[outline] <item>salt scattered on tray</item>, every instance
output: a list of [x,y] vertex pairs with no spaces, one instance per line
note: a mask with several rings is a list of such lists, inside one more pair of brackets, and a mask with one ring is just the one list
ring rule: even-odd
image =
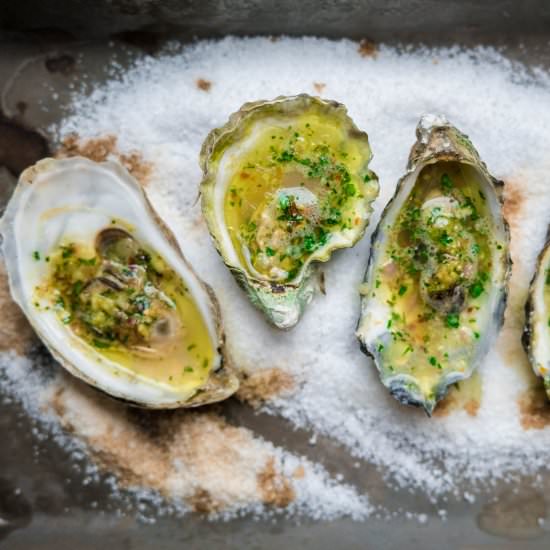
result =
[[[214,287],[221,304],[229,345],[237,367],[248,373],[275,368],[285,371],[297,382],[294,391],[271,399],[264,408],[318,434],[330,437],[345,446],[353,456],[379,466],[392,486],[416,489],[434,500],[450,493],[473,501],[473,489],[463,490],[463,481],[482,483],[534,473],[546,467],[550,436],[550,409],[540,402],[539,382],[533,378],[520,343],[527,286],[548,225],[550,170],[550,76],[542,70],[531,72],[489,48],[401,51],[381,46],[376,56],[360,54],[356,42],[308,38],[298,39],[229,38],[219,41],[202,41],[183,48],[175,45],[159,57],[141,59],[130,69],[88,94],[75,94],[69,115],[54,131],[59,140],[74,132],[83,139],[114,135],[122,152],[136,151],[152,166],[146,189],[156,209],[174,231],[186,255],[201,276]],[[243,102],[303,92],[321,95],[343,102],[358,126],[368,132],[374,156],[371,167],[379,175],[381,187],[370,231],[403,172],[418,119],[425,112],[443,113],[470,137],[492,172],[505,181],[506,214],[511,225],[514,266],[505,326],[480,371],[481,395],[467,400],[455,390],[433,419],[395,402],[378,381],[372,362],[361,353],[353,334],[359,313],[359,289],[368,257],[369,235],[352,249],[336,253],[324,267],[326,296],[318,294],[297,327],[286,333],[269,327],[237,286],[212,245],[196,199],[201,175],[197,160],[200,147],[209,130],[222,124]],[[306,461],[304,479],[291,482],[297,498],[289,508],[319,519],[346,514],[361,519],[373,511],[368,499],[351,487],[330,478],[320,467]],[[250,435],[251,456],[274,457],[278,472],[289,476],[285,463],[298,467],[298,458]],[[247,508],[257,495],[234,495],[235,506]],[[11,357],[1,363],[9,379],[20,360]],[[30,386],[24,382],[10,387],[22,399]],[[74,432],[90,439],[85,418]],[[191,485],[179,485],[179,496],[185,496]]]

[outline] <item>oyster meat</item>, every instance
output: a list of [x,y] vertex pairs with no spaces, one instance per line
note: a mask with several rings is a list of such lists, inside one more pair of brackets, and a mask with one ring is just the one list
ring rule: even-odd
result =
[[238,388],[238,380],[224,360],[224,339],[216,300],[211,290],[199,280],[185,260],[172,234],[154,212],[140,186],[121,165],[114,162],[97,163],[76,157],[63,160],[45,159],[24,171],[0,223],[3,254],[8,273],[11,293],[50,352],[69,372],[108,394],[143,407],[164,408],[195,406],[224,399]]
[[353,246],[363,234],[370,218],[372,202],[378,194],[377,176],[368,168],[371,155],[367,134],[358,130],[341,104],[304,95],[245,104],[238,112],[232,115],[226,125],[211,132],[203,145],[201,159],[204,176],[201,186],[202,209],[215,244],[224,261],[252,301],[278,328],[289,328],[295,325],[314,292],[312,262],[326,262],[334,249]]
[[509,254],[509,232],[501,210],[501,184],[490,175],[471,142],[442,116],[425,115],[417,127],[417,141],[411,152],[406,173],[399,182],[394,196],[385,209],[373,238],[365,281],[361,289],[362,303],[357,335],[364,350],[373,357],[383,383],[396,398],[403,403],[422,406],[429,415],[450,385],[468,377],[483,359],[503,322],[511,262]]
[[525,309],[526,317],[522,341],[535,374],[543,378],[546,392],[550,399],[550,230],[546,243],[538,258],[536,270],[531,282]]

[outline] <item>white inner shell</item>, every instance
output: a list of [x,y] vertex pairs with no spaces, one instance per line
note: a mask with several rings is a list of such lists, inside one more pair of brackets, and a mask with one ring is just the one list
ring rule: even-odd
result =
[[[494,320],[493,316],[501,296],[505,274],[501,258],[506,249],[505,232],[500,203],[494,199],[494,191],[490,182],[472,165],[468,165],[472,168],[471,177],[476,177],[476,182],[480,189],[486,194],[490,212],[492,233],[495,239],[504,246],[499,252],[494,245],[490,247],[493,253],[493,269],[487,295],[478,313],[478,324],[482,329],[480,338],[476,343],[476,355],[470,363],[456,355],[452,365],[458,367],[460,362],[466,370],[462,372],[454,371],[448,374],[445,380],[447,385],[468,377],[487,353],[498,332],[498,327]],[[362,300],[361,311],[361,321],[356,333],[358,337],[366,346],[370,353],[377,357],[377,344],[389,330],[386,324],[391,317],[391,310],[386,301],[377,298],[383,294],[378,293],[374,298],[370,292]],[[415,184],[421,170],[426,166],[432,163],[422,164],[404,179],[399,190],[381,223],[385,227],[394,225]],[[379,267],[388,245],[387,232],[381,227],[377,236],[377,241],[373,248],[365,283],[365,288],[373,288],[374,284],[375,272]],[[414,376],[397,372],[393,375],[387,375],[376,360],[377,366],[385,376],[384,383],[388,386],[396,379],[405,379],[415,382]],[[473,331],[472,327],[461,327],[461,330]]]
[[[288,125],[288,118],[282,119],[274,117],[267,117],[261,120],[253,122],[250,132],[244,139],[238,140],[224,150],[219,160],[219,164],[215,174],[213,201],[213,216],[217,227],[219,246],[223,251],[226,262],[230,265],[243,269],[257,279],[270,280],[267,276],[255,270],[248,261],[247,266],[242,266],[238,253],[234,246],[228,230],[225,215],[225,200],[226,192],[240,160],[251,151],[266,129],[279,128],[286,129]],[[311,261],[317,260],[323,256],[328,246],[332,249],[346,247],[351,245],[356,234],[354,230],[347,229],[332,232],[329,240],[326,245],[313,252],[302,268],[301,274]],[[361,209],[361,203],[358,202],[357,215],[363,219],[368,219],[370,212],[367,206]]]
[[540,265],[533,285],[532,296],[533,309],[531,323],[531,329],[533,332],[531,339],[531,352],[535,363],[533,366],[534,371],[541,377],[548,378],[550,366],[550,340],[548,332],[550,330],[548,326],[549,313],[545,299],[545,287],[546,275],[550,260],[550,245],[545,250],[545,251],[540,261]]
[[[36,307],[35,287],[41,284],[47,276],[49,264],[43,260],[45,255],[66,241],[82,242],[93,247],[96,234],[115,219],[131,226],[133,236],[147,247],[155,250],[185,282],[205,321],[214,349],[218,339],[209,296],[197,278],[167,240],[162,231],[151,216],[139,185],[120,165],[110,162],[99,164],[80,158],[57,161],[48,158],[24,172],[2,220],[3,254],[17,262],[9,274],[13,297],[24,311],[35,329],[57,358],[74,374],[81,377],[114,396],[141,403],[170,405],[188,399],[196,389],[186,395],[170,386],[138,374],[108,359],[78,337],[62,322],[54,311]],[[221,357],[214,351],[213,371],[220,366]],[[40,251],[41,261],[35,261],[33,251]],[[43,306],[50,305],[44,301]]]

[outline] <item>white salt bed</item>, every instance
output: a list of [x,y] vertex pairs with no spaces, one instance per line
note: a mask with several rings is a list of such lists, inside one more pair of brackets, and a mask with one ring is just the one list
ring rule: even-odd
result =
[[[74,131],[83,139],[114,133],[123,152],[137,150],[155,167],[147,191],[156,209],[174,231],[186,255],[203,279],[212,285],[220,301],[231,353],[238,368],[248,371],[276,367],[289,371],[300,382],[294,394],[274,399],[268,406],[269,412],[288,418],[296,425],[337,440],[355,456],[380,466],[393,485],[416,489],[432,499],[450,492],[458,494],[463,481],[486,481],[535,472],[546,467],[550,430],[542,425],[533,430],[523,423],[518,399],[534,383],[519,343],[526,289],[550,219],[550,193],[545,192],[550,184],[550,76],[541,69],[532,74],[490,48],[462,51],[457,48],[406,52],[382,46],[376,57],[361,57],[356,42],[309,38],[299,39],[227,38],[220,41],[202,41],[182,48],[174,46],[161,56],[141,58],[134,67],[86,95],[75,94],[69,115],[54,131],[59,139]],[[369,234],[354,249],[338,252],[324,268],[327,296],[317,295],[297,327],[286,333],[270,327],[246,299],[214,249],[196,201],[201,174],[198,163],[199,148],[210,130],[222,124],[243,102],[305,92],[316,95],[322,84],[322,96],[344,102],[357,125],[368,132],[374,156],[371,168],[379,175],[381,188],[370,227],[371,231],[404,170],[417,121],[424,112],[442,113],[470,137],[494,175],[507,181],[514,267],[506,324],[481,369],[482,397],[479,409],[470,414],[461,407],[430,420],[420,411],[399,405],[382,387],[370,359],[360,352],[354,333],[359,313],[359,286],[365,270],[370,244]],[[360,518],[370,510],[353,489],[330,480],[325,474],[314,477],[318,467],[310,464],[294,505],[314,517],[332,517],[344,513]],[[328,486],[337,496],[338,505],[331,510],[327,498],[321,498]],[[212,82],[208,92],[196,86],[198,78]],[[470,491],[463,495],[471,501],[475,498]]]

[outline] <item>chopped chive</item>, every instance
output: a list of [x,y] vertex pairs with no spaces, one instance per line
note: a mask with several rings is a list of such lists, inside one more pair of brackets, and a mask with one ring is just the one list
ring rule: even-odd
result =
[[408,287],[405,285],[401,285],[398,292],[399,295],[402,296],[407,292]]
[[40,260],[40,253],[38,251],[34,251],[33,253],[33,257],[36,261]]

